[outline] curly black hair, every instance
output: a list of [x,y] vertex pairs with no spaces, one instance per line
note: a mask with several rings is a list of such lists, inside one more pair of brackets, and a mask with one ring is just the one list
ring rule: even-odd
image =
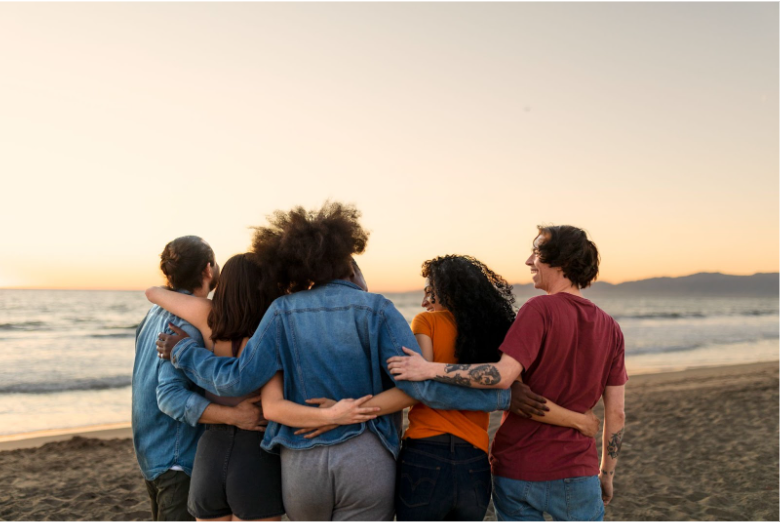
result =
[[511,285],[503,278],[474,257],[462,255],[447,255],[425,261],[422,266],[422,276],[428,278],[432,287],[434,299],[453,314],[457,327],[457,335],[455,353],[458,363],[467,364],[498,361],[500,354],[498,349],[515,318],[514,299]]
[[359,223],[360,213],[354,206],[328,201],[318,210],[307,211],[299,206],[287,212],[277,211],[268,217],[269,226],[255,227],[252,248],[260,264],[270,271],[269,276],[274,277],[283,293],[290,293],[308,289],[313,285],[347,277],[353,272],[351,255],[365,252],[369,234]]
[[576,227],[567,225],[555,226],[541,226],[537,226],[538,232],[537,237],[541,236],[545,240],[540,242],[538,249],[539,257],[542,262],[551,266],[562,268],[564,276],[580,289],[587,288],[598,276],[600,260],[600,256],[595,244],[589,240],[585,231]]

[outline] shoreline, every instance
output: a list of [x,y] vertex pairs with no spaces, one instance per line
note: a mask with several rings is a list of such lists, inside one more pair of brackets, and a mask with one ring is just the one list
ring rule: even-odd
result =
[[[0,436],[0,452],[39,447],[51,442],[66,441],[73,437],[79,437],[99,439],[121,439],[132,438],[131,422],[103,424],[69,428],[44,430]],[[688,377],[694,380],[710,376],[715,372],[719,374],[728,373],[742,373],[757,370],[776,368],[780,365],[780,359],[772,361],[765,361],[740,364],[714,365],[704,365],[693,367],[676,368],[671,370],[663,368],[640,368],[629,373],[630,378],[628,386],[643,385],[649,380],[658,383],[669,380],[677,381],[682,377]]]
[[[626,434],[614,480],[615,497],[607,508],[604,520],[778,520],[778,425],[778,385],[780,362],[774,361],[631,376],[626,388]],[[0,453],[0,520],[150,520],[149,496],[138,467],[128,425],[117,424],[40,434],[30,439],[19,434],[2,449],[18,448]],[[490,414],[489,436],[494,437],[503,417],[501,411]],[[603,405],[598,403],[593,412],[603,420]],[[489,508],[485,520],[496,520],[495,510]]]

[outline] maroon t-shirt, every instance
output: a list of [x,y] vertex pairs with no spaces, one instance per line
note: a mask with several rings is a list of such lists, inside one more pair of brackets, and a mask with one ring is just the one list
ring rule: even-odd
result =
[[[566,408],[581,412],[596,406],[606,387],[624,385],[628,379],[624,363],[624,338],[617,322],[586,298],[563,293],[533,297],[521,308],[499,350],[518,361],[524,368],[523,380],[533,391]],[[527,481],[545,481],[598,474],[599,468],[595,439],[583,435],[574,429],[545,424],[505,412],[492,446],[491,461],[493,473],[498,476]]]

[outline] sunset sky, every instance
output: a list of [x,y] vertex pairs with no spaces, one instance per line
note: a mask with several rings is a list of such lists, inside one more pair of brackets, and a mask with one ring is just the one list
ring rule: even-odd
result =
[[778,3],[661,3],[425,4],[1,3],[0,12],[0,163],[5,198],[0,206],[0,287],[141,289],[161,282],[158,257],[167,240],[196,233],[213,245],[219,263],[249,247],[253,225],[262,225],[270,212],[298,205],[316,208],[328,198],[357,205],[371,234],[367,253],[359,260],[373,291],[401,291],[421,288],[420,263],[448,252],[474,255],[512,282],[531,281],[525,262],[538,224],[572,224],[586,229],[602,252],[601,280],[614,282],[708,271],[741,274],[778,271]]

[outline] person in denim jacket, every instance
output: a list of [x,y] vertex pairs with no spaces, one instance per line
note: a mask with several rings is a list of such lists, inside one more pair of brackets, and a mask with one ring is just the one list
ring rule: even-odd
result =
[[[274,253],[266,265],[279,267],[273,275],[281,286],[293,292],[273,302],[239,359],[218,358],[199,348],[196,339],[173,336],[158,345],[158,351],[197,384],[219,395],[240,395],[265,384],[278,372],[283,372],[284,398],[300,405],[325,396],[336,400],[381,394],[397,385],[384,364],[389,357],[403,354],[402,345],[421,351],[407,322],[389,299],[366,291],[364,279],[351,255],[364,252],[368,235],[358,223],[359,212],[353,207],[332,203],[313,213],[297,208],[288,213],[276,213],[269,226],[256,230],[254,250]],[[394,515],[395,461],[400,449],[401,412],[382,416],[361,423],[339,426],[312,439],[296,433],[296,423],[266,413],[270,421],[262,446],[269,451],[281,451],[284,505],[291,519],[341,519],[392,520]],[[430,381],[396,383],[409,396],[435,408],[489,411],[509,409],[511,395],[509,390],[469,390],[446,384]],[[258,248],[274,241],[276,249]]]
[[[153,306],[137,328],[134,366],[132,380],[132,428],[135,453],[151,499],[153,520],[193,520],[186,508],[190,480],[197,443],[202,432],[201,423],[230,424],[254,430],[262,430],[260,409],[249,401],[234,407],[213,404],[203,396],[203,392],[169,362],[158,357],[155,348],[159,333],[171,323],[187,332],[192,338],[202,345],[203,341],[198,330],[185,321],[157,306]],[[211,247],[200,238],[186,235],[168,243],[161,256],[161,268],[167,279],[170,288],[183,293],[206,296],[216,283],[219,273]]]

